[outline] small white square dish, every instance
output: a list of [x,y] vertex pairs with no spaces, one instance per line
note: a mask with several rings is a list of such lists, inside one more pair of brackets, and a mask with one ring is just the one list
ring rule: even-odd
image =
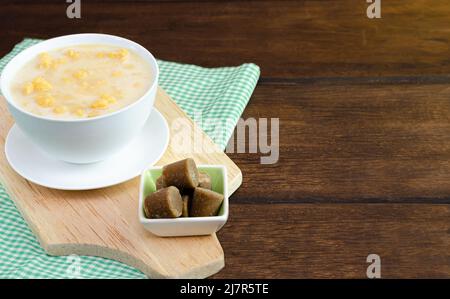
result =
[[221,165],[198,165],[198,170],[208,174],[211,178],[212,190],[221,194],[225,197],[217,216],[205,217],[186,217],[158,219],[150,219],[145,216],[143,207],[145,199],[148,195],[156,191],[156,181],[162,174],[162,166],[154,166],[144,170],[141,176],[139,196],[138,215],[140,222],[145,228],[145,229],[158,236],[166,237],[177,236],[209,235],[214,233],[221,229],[228,219],[229,208],[227,178],[227,171],[225,166]]

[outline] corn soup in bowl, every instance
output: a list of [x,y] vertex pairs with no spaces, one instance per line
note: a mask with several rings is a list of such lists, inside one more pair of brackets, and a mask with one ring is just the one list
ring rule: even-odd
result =
[[53,158],[74,163],[90,163],[103,160],[113,155],[130,143],[143,127],[152,110],[156,94],[159,71],[156,60],[145,48],[134,42],[120,37],[102,34],[75,34],[51,39],[35,45],[21,52],[8,63],[1,76],[1,90],[6,100],[10,111],[19,127],[33,143]]

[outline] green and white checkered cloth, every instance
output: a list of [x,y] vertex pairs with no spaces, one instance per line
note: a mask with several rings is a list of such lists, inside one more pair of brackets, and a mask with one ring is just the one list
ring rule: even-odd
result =
[[[187,112],[220,147],[224,149],[257,83],[260,74],[259,67],[253,64],[245,64],[235,67],[207,68],[158,60],[160,71],[160,85],[177,103],[183,110]],[[145,278],[144,274],[133,268],[116,261],[97,257],[81,256],[48,256],[39,244],[3,187],[0,184],[0,278]],[[0,60],[0,72],[13,57],[26,48],[41,41],[34,39],[25,39],[14,47],[12,51]]]

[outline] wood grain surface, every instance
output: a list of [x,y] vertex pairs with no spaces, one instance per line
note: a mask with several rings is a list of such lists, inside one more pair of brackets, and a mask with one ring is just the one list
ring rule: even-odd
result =
[[396,0],[382,1],[382,18],[371,20],[366,17],[366,0],[251,1],[82,1],[82,20],[71,20],[65,17],[66,4],[56,0],[36,1],[7,1],[2,1],[0,13],[1,38],[0,55],[7,54],[14,44],[26,37],[47,38],[64,34],[83,32],[104,32],[131,38],[149,48],[158,58],[207,66],[222,66],[253,62],[261,66],[261,79],[243,117],[275,117],[280,119],[280,161],[273,165],[259,165],[260,154],[229,154],[243,172],[243,185],[231,198],[230,220],[218,235],[226,254],[226,267],[214,277],[341,278],[365,277],[365,257],[370,253],[380,254],[382,262],[382,277],[450,277],[448,245],[448,207],[450,196],[450,127],[449,123],[450,49],[450,4],[445,0]]
[[263,77],[289,78],[318,76],[322,77],[395,75],[400,76],[439,74],[448,74],[450,70],[449,34],[447,25],[450,13],[450,7],[447,0],[434,0],[431,6],[427,0],[395,0],[383,1],[382,19],[371,20],[366,17],[366,1],[359,0],[283,1],[204,1],[182,1],[176,2],[128,1],[124,5],[117,1],[82,1],[82,19],[70,20],[65,16],[65,1],[2,1],[2,40],[0,52],[5,53],[24,37],[31,36],[43,38],[77,32],[104,32],[121,35],[134,40],[149,48],[160,59],[211,66],[240,64],[247,61],[254,62],[261,66]]
[[448,277],[450,272],[450,255],[448,249],[450,245],[450,210],[449,205],[415,204],[246,204],[231,204],[230,221],[218,234],[226,256],[226,268],[213,277],[223,278],[365,278],[368,265],[366,259],[369,254],[378,254],[381,258],[381,276],[387,278],[437,278]]
[[[280,117],[280,162],[273,165],[259,165],[260,154],[231,154],[231,158],[251,175],[244,175],[243,185],[236,194],[238,202],[379,202],[421,202],[450,203],[450,84],[440,84],[361,83],[356,84],[307,83],[294,85],[269,85],[259,86],[253,96],[252,102],[245,111],[244,118],[257,116],[267,118]],[[277,106],[271,106],[275,99]],[[271,191],[275,185],[278,191]],[[266,184],[268,176],[271,183]]]

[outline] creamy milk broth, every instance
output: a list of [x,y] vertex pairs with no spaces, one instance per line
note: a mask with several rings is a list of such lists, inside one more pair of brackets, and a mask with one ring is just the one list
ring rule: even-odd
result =
[[11,89],[13,99],[19,106],[33,114],[52,118],[67,119],[75,119],[93,117],[110,113],[118,110],[136,101],[148,91],[152,82],[152,74],[150,66],[142,57],[130,50],[108,45],[77,45],[41,53],[22,67],[15,76]]

